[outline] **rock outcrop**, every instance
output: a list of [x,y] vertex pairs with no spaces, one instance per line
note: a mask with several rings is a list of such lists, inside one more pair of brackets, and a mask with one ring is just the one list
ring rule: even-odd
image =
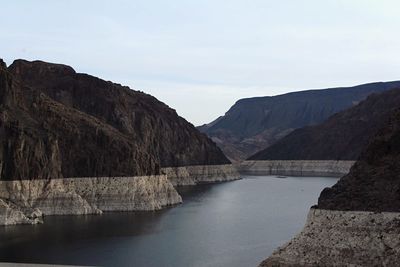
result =
[[275,267],[280,266],[284,267],[311,266],[390,266],[394,267],[399,265],[400,247],[399,237],[400,233],[400,213],[383,212],[379,213],[370,212],[311,209],[308,216],[306,224],[302,232],[286,244],[277,250],[259,266],[266,267]]
[[325,176],[340,177],[348,173],[355,161],[346,161],[324,160],[256,160],[254,161],[248,160],[240,163],[238,170],[241,174],[254,175],[276,175],[299,176]]
[[384,124],[387,119],[394,110],[399,107],[400,99],[400,88],[377,94],[372,94],[365,100],[353,107],[335,114],[319,125],[305,127],[296,130],[266,149],[259,152],[248,159],[253,160],[356,160],[369,141]]
[[239,174],[235,166],[231,164],[227,164],[225,165],[201,165],[193,166],[175,167],[171,167],[163,168],[162,172],[166,174],[171,183],[175,186],[191,185],[195,185],[204,183],[221,182],[235,180],[240,178]]
[[258,97],[238,100],[226,114],[211,123],[198,127],[201,131],[206,133],[222,148],[224,152],[230,159],[237,160],[243,160],[259,151],[268,147],[288,134],[295,129],[310,125],[315,125],[320,123],[327,119],[331,115],[355,105],[372,93],[379,93],[391,89],[400,87],[400,82],[373,83],[361,85],[353,87],[303,91],[291,93],[270,97]]
[[400,157],[400,109],[395,111],[385,125],[370,142],[366,149],[352,168],[349,174],[341,178],[336,185],[330,188],[324,189],[319,198],[318,205],[311,210],[305,227],[302,232],[288,243],[274,252],[261,266],[399,266],[400,262],[400,169],[399,165]]
[[40,212],[45,215],[56,214],[78,214],[99,213],[106,211],[150,210],[182,202],[180,197],[166,176],[162,174],[161,168],[193,166],[211,166],[197,168],[199,177],[203,175],[208,182],[219,181],[226,173],[216,171],[212,173],[209,169],[224,169],[230,162],[216,145],[206,135],[201,133],[192,125],[177,115],[175,111],[151,96],[111,82],[107,82],[89,75],[77,73],[69,66],[38,61],[30,62],[17,59],[9,68],[0,60],[0,224],[27,223],[35,223],[40,221]]
[[[11,224],[11,222],[30,223],[40,222],[38,221],[32,221],[32,216],[29,216],[31,220],[24,218],[26,211],[37,211],[38,217],[42,214],[45,215],[69,215],[92,214],[100,214],[104,211],[126,211],[149,210],[157,210],[170,205],[181,203],[182,199],[165,175],[154,175],[152,176],[128,177],[103,177],[67,178],[44,180],[45,179],[25,180],[0,181],[0,199],[6,199],[8,203],[12,203],[16,210],[8,207],[14,214],[7,216],[6,224]],[[6,207],[11,205],[4,202],[1,203]],[[25,213],[17,208],[25,210]]]

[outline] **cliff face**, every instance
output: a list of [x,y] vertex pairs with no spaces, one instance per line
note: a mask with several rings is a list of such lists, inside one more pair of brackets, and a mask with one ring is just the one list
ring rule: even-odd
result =
[[253,160],[248,160],[240,163],[238,170],[241,174],[256,175],[276,175],[299,176],[340,177],[348,173],[355,161],[318,160]]
[[[384,128],[380,130],[373,140],[369,143],[368,147],[362,154],[354,166],[349,174],[341,178],[338,183],[331,188],[324,189],[319,198],[317,207],[321,209],[338,210],[378,211],[400,212],[400,109],[398,109],[391,118]],[[400,107],[400,102],[397,103]]]
[[261,266],[398,266],[400,257],[399,229],[400,215],[400,169],[399,165],[400,155],[400,109],[396,109],[386,122],[384,127],[376,134],[358,160],[347,175],[341,178],[337,184],[330,188],[324,189],[319,198],[317,207],[311,209],[305,227],[299,234],[286,244],[274,252]]
[[78,178],[80,177],[44,180],[46,179],[0,181],[0,225],[21,224],[33,224],[42,222],[41,215],[70,215],[93,214],[100,214],[105,211],[126,211],[149,210],[157,210],[170,205],[181,203],[182,199],[165,175],[154,175],[150,176],[126,177],[90,177]]
[[[78,74],[71,67],[37,61],[33,62],[17,60],[8,68],[0,59],[0,224],[33,223],[41,222],[41,214],[76,214],[99,213],[104,211],[147,210],[159,209],[164,206],[180,203],[182,199],[164,173],[165,168],[173,169],[185,168],[190,165],[206,172],[198,174],[197,183],[203,181],[212,182],[220,180],[223,173],[214,170],[210,178],[208,168],[224,170],[230,163],[217,146],[205,135],[197,131],[194,126],[178,116],[175,111],[151,96],[131,89],[84,74]],[[177,184],[181,184],[180,177],[171,177]],[[236,173],[230,172],[233,178]]]
[[308,215],[307,222],[301,233],[300,233],[286,244],[279,248],[266,260],[260,264],[260,267],[291,267],[332,266],[354,266],[358,267],[381,266],[395,267],[399,265],[400,249],[399,239],[400,231],[399,223],[400,219],[400,213],[389,213],[385,212],[381,213],[353,211],[339,211],[315,209],[311,209]]
[[195,129],[195,127],[177,115],[175,111],[148,94],[132,90],[127,87],[105,81],[89,75],[76,73],[72,68],[64,65],[46,63],[39,61],[30,62],[22,60],[17,60],[9,67],[10,73],[24,84],[36,91],[44,94],[53,100],[65,106],[89,115],[117,131],[121,135],[132,141],[136,151],[145,151],[146,155],[145,161],[153,161],[163,167],[195,165],[213,165],[230,163],[220,150],[212,141]]
[[200,130],[206,133],[220,146],[229,158],[237,160],[244,160],[258,151],[271,145],[295,129],[310,125],[314,125],[322,122],[333,114],[352,106],[363,100],[372,93],[382,92],[390,89],[400,87],[400,82],[388,82],[386,83],[373,83],[352,87],[305,91],[292,93],[271,97],[259,97],[239,100],[226,114],[213,122],[199,127]]
[[1,180],[69,177],[128,176],[158,174],[162,166],[207,165],[225,164],[230,163],[215,144],[183,119],[177,116],[174,110],[150,96],[88,75],[75,73],[72,68],[66,66],[41,62],[15,61],[8,71],[4,66],[1,71],[2,93],[1,124],[2,128],[1,159],[2,165]]
[[399,107],[400,99],[400,89],[395,89],[378,94],[373,94],[357,105],[332,116],[324,122],[318,125],[305,127],[294,131],[270,147],[257,153],[249,158],[252,160],[356,160],[367,144],[369,140],[383,125],[392,112]]

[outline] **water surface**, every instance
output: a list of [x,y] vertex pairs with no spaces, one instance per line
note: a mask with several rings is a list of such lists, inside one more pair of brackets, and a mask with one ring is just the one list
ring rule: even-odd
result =
[[242,180],[211,185],[204,185],[179,189],[184,201],[182,205],[154,212],[106,213],[100,216],[93,215],[83,216],[47,216],[43,225],[29,225],[0,227],[0,261],[110,266],[136,266],[140,267],[165,266],[227,266],[232,267],[255,266],[270,254],[278,246],[287,241],[303,227],[310,206],[316,203],[320,191],[325,187],[333,185],[338,179],[319,177],[298,177],[278,178],[274,176],[247,176]]

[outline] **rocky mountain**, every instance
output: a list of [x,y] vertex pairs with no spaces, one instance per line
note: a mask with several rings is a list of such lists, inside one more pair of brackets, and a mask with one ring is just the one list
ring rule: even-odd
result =
[[399,266],[400,244],[398,239],[400,232],[400,168],[399,164],[400,156],[400,107],[386,120],[384,125],[370,141],[358,160],[347,175],[343,177],[332,187],[323,190],[318,200],[318,205],[312,208],[309,213],[306,224],[302,231],[280,248],[276,249],[270,257],[261,263],[262,267],[283,266]]
[[393,89],[379,94],[373,94],[357,105],[332,116],[322,123],[314,126],[308,126],[295,130],[268,148],[257,153],[249,158],[251,160],[356,160],[370,139],[383,125],[389,116],[395,109],[400,107],[400,89]]
[[38,61],[30,62],[22,60],[17,60],[7,69],[3,61],[0,72],[1,85],[0,128],[1,141],[0,146],[1,180],[69,177],[128,176],[154,174],[158,174],[161,167],[226,164],[230,162],[214,143],[192,125],[177,115],[175,111],[151,96],[114,83],[105,81],[89,75],[77,73],[69,66]]
[[318,209],[339,210],[366,211],[381,212],[400,212],[400,107],[400,101],[399,107],[385,124],[385,127],[379,131],[369,143],[367,147],[351,170],[349,174],[341,178],[333,187],[324,189],[319,197],[318,204]]
[[199,130],[205,133],[213,139],[222,149],[229,158],[235,160],[242,160],[271,145],[288,134],[295,129],[310,125],[315,125],[322,122],[330,116],[338,112],[357,104],[372,93],[377,93],[398,87],[400,87],[400,81],[393,82],[383,82],[366,84],[353,87],[348,87],[318,90],[311,90],[291,93],[269,97],[258,97],[238,100],[230,109],[226,114],[209,124],[198,127]]

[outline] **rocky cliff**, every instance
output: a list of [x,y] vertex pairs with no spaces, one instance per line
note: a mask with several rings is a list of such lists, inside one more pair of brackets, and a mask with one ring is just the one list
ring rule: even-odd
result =
[[208,134],[223,150],[228,157],[235,160],[243,160],[261,150],[266,148],[285,136],[295,129],[310,125],[315,125],[321,123],[333,114],[348,108],[360,102],[372,93],[377,93],[395,88],[400,87],[400,82],[387,82],[385,83],[374,83],[345,88],[338,88],[319,90],[313,90],[290,93],[271,97],[261,97],[242,99],[235,103],[226,114],[213,122],[199,127],[200,130]]
[[[10,73],[17,79],[36,92],[42,93],[64,107],[73,109],[98,120],[114,130],[134,143],[135,151],[143,151],[145,161],[153,161],[162,167],[197,165],[214,165],[230,163],[217,146],[208,138],[195,129],[193,125],[177,115],[176,111],[149,95],[112,82],[108,82],[86,74],[76,73],[71,67],[58,64],[53,64],[37,61],[30,62],[22,60],[16,60],[9,68]],[[70,174],[65,177],[72,177]]]
[[[38,222],[38,213],[51,214],[71,214],[96,213],[100,211],[119,210],[157,209],[165,205],[179,203],[181,200],[172,185],[162,173],[161,168],[180,168],[186,166],[210,166],[223,169],[230,163],[218,147],[205,135],[197,131],[194,126],[178,116],[175,111],[151,96],[89,75],[76,73],[71,67],[37,61],[32,62],[17,60],[9,68],[0,60],[0,224],[24,222]],[[209,182],[221,180],[217,171],[212,178],[208,172],[204,174]]]
[[383,125],[392,112],[399,107],[400,99],[400,89],[394,89],[378,94],[372,94],[365,100],[353,107],[335,114],[319,125],[305,127],[295,130],[291,133],[266,149],[259,152],[249,158],[251,160],[356,160],[371,138]]
[[170,205],[181,203],[182,199],[165,175],[153,175],[151,176],[129,177],[87,177],[81,178],[77,177],[71,178],[46,179],[0,181],[0,225],[6,225],[23,223],[28,224],[40,223],[42,215],[70,215],[93,214],[100,214],[105,211],[126,211],[149,210],[157,210]]
[[234,180],[239,179],[239,174],[237,170],[237,167],[231,164],[227,164],[225,165],[198,165],[194,166],[172,167],[163,168],[162,171],[165,175],[166,174],[171,183],[175,186],[194,185],[205,183],[216,182],[221,182]]
[[400,159],[400,108],[386,122],[384,127],[376,134],[351,170],[349,174],[341,178],[338,183],[331,188],[324,189],[319,198],[317,206],[311,209],[306,225],[302,232],[282,247],[276,250],[261,266],[398,266],[400,262],[399,224],[400,220],[400,171],[398,163]]
[[319,160],[248,160],[241,162],[238,166],[238,170],[241,174],[248,175],[276,175],[299,176],[307,176],[340,177],[348,173],[355,161]]

